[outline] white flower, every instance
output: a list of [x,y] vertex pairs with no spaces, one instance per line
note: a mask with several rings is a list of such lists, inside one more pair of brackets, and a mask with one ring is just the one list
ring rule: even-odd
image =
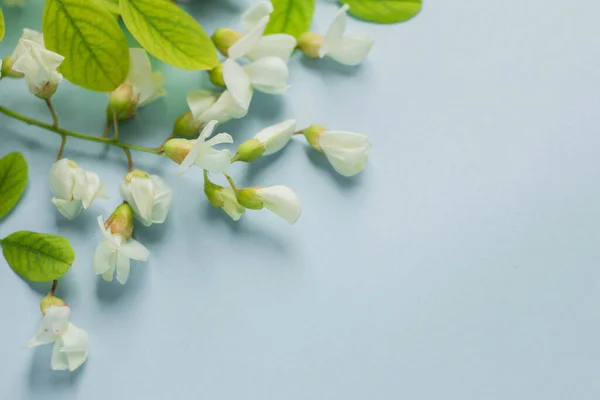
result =
[[238,203],[236,195],[234,190],[230,187],[225,187],[220,190],[219,195],[221,199],[222,203],[221,207],[234,221],[238,221],[245,212],[245,208]]
[[102,216],[98,216],[98,223],[103,235],[103,239],[96,249],[94,260],[94,271],[98,276],[100,273],[105,281],[112,281],[116,269],[116,277],[118,282],[122,284],[126,283],[129,277],[130,271],[130,260],[147,261],[149,254],[148,250],[142,245],[131,237],[126,238],[121,234],[115,234],[111,233],[110,228],[106,229],[103,222]]
[[[291,55],[297,44],[296,40],[293,36],[286,34],[269,34],[271,35],[261,36],[248,51],[244,55],[251,60],[255,61],[261,58],[273,56],[280,58],[287,64]],[[271,1],[261,1],[250,7],[242,16],[242,26],[245,32],[248,32],[260,24],[262,19],[270,15],[274,9]]]
[[46,49],[41,45],[31,40],[25,39],[20,39],[20,44],[24,50],[14,61],[12,68],[13,70],[24,74],[30,92],[38,97],[46,99],[53,95],[63,77],[56,70],[60,65],[65,57]]
[[[44,40],[43,38],[43,34],[37,31],[25,28],[24,28],[20,39],[22,39],[31,41],[45,48]],[[24,43],[20,40],[19,40],[18,44],[10,57],[12,57],[13,61],[18,58],[26,51]]]
[[72,161],[65,158],[56,162],[50,169],[50,187],[54,196],[52,202],[58,209],[60,213],[69,219],[75,218],[82,210],[88,208],[96,197],[106,198],[104,183],[101,182],[97,174],[85,171]]
[[54,342],[51,363],[52,369],[57,370],[68,370],[73,371],[83,364],[88,359],[88,346],[89,338],[87,332],[77,327],[69,321],[71,311],[68,306],[50,306],[45,308],[45,315],[41,326],[35,338],[28,343],[26,347],[33,347]]
[[261,155],[269,155],[277,152],[287,145],[287,144],[291,139],[296,129],[296,120],[288,120],[266,128],[259,132],[254,138],[264,145],[265,151]]
[[165,79],[161,72],[152,72],[151,62],[145,50],[138,48],[129,48],[130,58],[130,63],[129,72],[124,84],[128,84],[132,86],[133,90],[133,96],[138,98],[138,107],[152,102],[167,94],[163,87]]
[[295,223],[298,219],[300,215],[301,209],[300,201],[297,195],[289,187],[283,186],[273,186],[269,187],[256,188],[256,193],[263,203],[264,207],[284,219],[291,224]]
[[193,142],[193,146],[180,164],[179,170],[182,174],[194,164],[207,171],[217,173],[221,173],[226,172],[230,165],[231,161],[231,154],[229,150],[217,150],[212,147],[215,145],[225,143],[233,143],[232,137],[226,133],[219,133],[212,138],[207,140],[212,134],[217,123],[216,119],[206,124],[197,140]]
[[287,82],[289,74],[287,63],[280,58],[275,56],[263,57],[252,63],[242,67],[236,60],[248,54],[259,42],[269,21],[269,16],[263,18],[243,37],[230,47],[228,60],[223,64],[223,79],[235,102],[242,108],[247,110],[251,101],[252,88],[271,94],[281,94],[289,89]]
[[370,50],[373,44],[373,39],[365,35],[344,35],[346,27],[347,19],[346,11],[350,8],[346,3],[339,11],[333,20],[327,32],[324,37],[323,42],[320,48],[320,58],[326,55],[343,64],[350,65],[357,65],[362,62]]
[[217,120],[220,124],[233,119],[242,118],[247,114],[248,110],[241,107],[235,102],[229,91],[226,90],[220,94],[203,90],[193,90],[188,92],[187,99],[188,105],[194,117],[195,121],[206,123],[212,120]]
[[325,131],[318,137],[318,144],[335,170],[339,173],[345,176],[353,176],[365,169],[367,161],[367,152],[371,145],[366,135],[357,133],[341,131]]
[[156,175],[149,175],[142,171],[131,171],[127,176],[125,181],[120,184],[119,189],[122,197],[131,207],[137,219],[141,221],[143,225],[148,226],[154,223],[162,223],[166,220],[172,200],[172,191],[163,179]]

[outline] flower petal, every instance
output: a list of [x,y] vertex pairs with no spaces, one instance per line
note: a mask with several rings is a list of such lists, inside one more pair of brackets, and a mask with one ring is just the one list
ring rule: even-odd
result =
[[227,133],[219,133],[211,138],[205,142],[205,144],[211,146],[211,147],[219,144],[228,143],[233,143],[233,139],[232,136]]
[[247,75],[252,86],[261,91],[271,94],[280,94],[288,90],[290,87],[287,82],[289,75],[289,70],[287,64],[278,57],[264,57],[244,67],[243,68]]
[[285,147],[292,137],[296,128],[296,120],[288,120],[266,128],[259,132],[254,138],[259,140],[265,147],[265,151],[262,155],[270,155],[280,150]]
[[343,37],[338,45],[329,52],[328,56],[341,63],[352,66],[360,64],[367,56],[374,42],[373,39],[365,35],[353,35]]
[[152,181],[146,178],[133,178],[130,183],[132,195],[134,202],[139,213],[138,216],[145,226],[150,226],[152,219],[152,211],[154,203],[154,189]]
[[268,16],[272,13],[274,9],[272,3],[269,1],[261,1],[254,4],[247,10],[242,14],[241,19],[242,26],[245,31],[249,31],[257,25],[264,17]]
[[96,197],[104,191],[104,185],[97,174],[85,171],[79,167],[75,172],[75,183],[73,191],[73,198],[81,200],[84,210],[88,208]]
[[130,57],[129,72],[125,82],[133,87],[133,96],[139,96],[138,104],[144,104],[153,94],[151,61],[146,51],[140,48],[130,48],[129,53]]
[[301,210],[300,201],[297,195],[289,188],[285,186],[274,186],[261,188],[256,191],[263,202],[265,207],[291,224],[295,223],[299,218]]
[[71,312],[70,308],[67,306],[50,306],[45,308],[45,315],[41,325],[34,339],[27,343],[27,347],[33,347],[53,342],[66,331],[68,322]]
[[[212,107],[219,98],[218,94],[210,91],[202,90],[190,90],[187,95],[187,102],[190,110],[193,116],[197,119],[204,113]],[[204,123],[208,121],[203,120]]]
[[116,251],[107,241],[102,241],[97,247],[95,253],[94,259],[93,266],[94,273],[98,275],[106,272],[110,270],[115,265],[116,261],[115,257]]
[[166,95],[166,90],[164,89],[165,79],[164,75],[160,71],[156,71],[152,73],[151,81],[151,85],[152,91],[150,96],[143,102],[140,101],[139,105],[141,106],[146,105],[153,102]]
[[229,58],[223,65],[223,75],[224,81],[236,104],[242,108],[248,110],[251,98],[251,88],[250,79],[244,68],[235,61]]
[[55,198],[66,200],[71,200],[73,195],[73,190],[75,183],[75,173],[73,168],[69,164],[70,159],[63,158],[52,165],[49,172],[50,180],[50,188]]
[[76,218],[80,214],[83,209],[83,206],[81,200],[67,200],[52,198],[52,202],[57,208],[60,213],[67,219],[72,220]]
[[340,45],[343,36],[346,28],[347,18],[346,12],[350,7],[346,4],[340,8],[338,12],[333,19],[329,27],[327,32],[324,36],[323,42],[320,49],[320,56],[323,57],[334,49]]
[[204,127],[199,136],[198,141],[202,143],[204,143],[212,134],[218,122],[217,120],[210,120]]
[[153,223],[163,223],[167,218],[170,207],[172,200],[172,190],[163,179],[155,175],[151,175],[151,179],[154,186],[154,204],[151,218]]
[[370,143],[367,136],[362,134],[343,131],[326,131],[319,137],[319,144],[331,164],[337,172],[345,176],[353,176],[365,169],[367,162],[367,152],[370,147]]
[[291,55],[297,45],[297,41],[293,36],[286,34],[273,34],[271,35],[263,36],[258,43],[246,56],[250,59],[254,61],[264,57],[274,56],[280,58],[286,63],[288,63]]
[[57,341],[54,346],[51,365],[54,370],[66,370],[73,371],[82,365],[88,359],[89,337],[87,332],[77,327],[73,324],[69,322],[66,332]]
[[236,42],[229,48],[228,53],[230,59],[234,60],[241,57],[245,55],[252,50],[258,43],[263,35],[267,25],[269,21],[269,17],[265,16],[257,22],[255,26],[249,30],[247,34]]
[[231,187],[226,187],[221,190],[221,194],[224,204],[223,202],[222,208],[234,221],[238,221],[245,212],[246,209],[238,203],[237,198],[235,193]]
[[202,149],[196,161],[196,165],[197,165],[201,168],[213,173],[223,173],[227,171],[231,163],[231,153],[228,149],[222,150],[217,150],[209,146],[202,147]]
[[131,259],[139,261],[147,261],[149,257],[149,253],[148,249],[131,237],[128,241],[121,246],[120,253],[125,256]]
[[[242,107],[237,104],[228,90],[225,90],[219,97],[212,107],[202,114],[199,118],[200,121],[205,122],[212,120],[216,120],[222,123],[234,118],[241,118],[247,115],[248,110]],[[251,97],[252,93],[250,93]]]
[[124,285],[129,278],[130,272],[130,259],[121,252],[117,252],[116,273],[116,277],[118,282]]
[[106,281],[110,282],[113,280],[116,267],[116,260],[117,256],[116,252],[114,253],[113,254],[114,262],[110,268],[109,270],[102,274],[102,278]]

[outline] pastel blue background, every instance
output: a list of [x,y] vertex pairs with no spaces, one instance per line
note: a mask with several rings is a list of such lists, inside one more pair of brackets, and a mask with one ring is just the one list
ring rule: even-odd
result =
[[[367,171],[352,180],[336,175],[322,156],[310,150],[302,140],[295,140],[283,152],[250,166],[235,165],[230,172],[240,185],[288,184],[303,198],[303,216],[294,227],[266,212],[250,212],[237,224],[204,199],[200,169],[180,177],[170,160],[134,153],[136,167],[164,176],[174,189],[174,204],[166,225],[136,229],[137,239],[151,249],[151,262],[134,265],[129,284],[105,283],[92,273],[93,252],[101,236],[95,218],[108,215],[120,200],[117,187],[126,170],[122,151],[70,139],[65,155],[103,177],[112,199],[98,201],[74,223],[61,218],[50,203],[47,174],[59,144],[59,137],[0,115],[0,152],[23,151],[30,165],[30,180],[22,203],[0,223],[0,236],[22,229],[56,233],[70,238],[78,257],[56,293],[73,307],[73,321],[91,333],[90,361],[74,374],[50,370],[50,346],[31,350],[22,349],[41,322],[37,304],[49,285],[24,283],[0,260],[1,325],[0,334],[0,399],[191,399],[299,400],[426,399],[598,399],[600,362],[600,165],[600,100],[599,2],[590,1],[531,0],[517,3],[465,0],[460,2],[428,1],[419,17],[405,24],[381,26],[351,19],[348,32],[371,34],[377,42],[365,65],[355,69],[294,55],[290,93],[283,97],[255,96],[249,117],[223,126],[239,142],[266,126],[295,116],[300,127],[315,123],[369,134],[373,144]],[[186,109],[184,93],[191,88],[210,87],[204,74],[164,67],[169,93],[165,99],[142,110],[139,118],[122,125],[122,139],[156,146],[169,132],[174,118]],[[54,98],[63,127],[100,134],[107,97],[64,84]],[[247,3],[240,0],[196,0],[188,6],[210,33],[218,26],[234,26]],[[23,81],[3,81],[0,86],[0,104],[47,121],[45,105],[28,94]],[[30,0],[25,11],[7,10],[8,35],[0,47],[0,57],[9,55],[22,27],[41,28],[41,2]],[[335,3],[320,1],[313,29],[322,32],[335,12]]]

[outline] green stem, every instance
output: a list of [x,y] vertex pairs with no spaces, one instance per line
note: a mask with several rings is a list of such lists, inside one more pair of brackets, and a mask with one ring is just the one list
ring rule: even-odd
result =
[[149,148],[128,143],[120,142],[113,139],[102,137],[93,136],[56,127],[22,115],[6,108],[0,105],[0,112],[10,117],[21,121],[31,125],[37,126],[60,135],[66,136],[88,141],[101,143],[126,149],[128,149],[155,154],[160,154],[160,152],[156,149]]
[[238,190],[233,180],[227,173],[223,173],[224,177],[225,176],[229,183],[232,189],[236,192],[238,191]]

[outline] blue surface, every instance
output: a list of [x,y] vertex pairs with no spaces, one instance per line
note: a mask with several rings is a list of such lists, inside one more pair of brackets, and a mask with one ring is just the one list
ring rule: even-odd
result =
[[[41,322],[37,304],[48,285],[28,285],[0,261],[0,288],[3,316],[0,332],[0,399],[191,399],[299,400],[428,399],[598,399],[600,392],[600,298],[600,204],[599,131],[600,53],[598,49],[600,3],[594,1],[531,0],[518,3],[467,0],[460,2],[429,1],[417,19],[405,24],[382,26],[351,20],[349,31],[370,33],[377,41],[366,65],[353,69],[296,55],[291,62],[293,90],[284,97],[256,96],[249,118],[222,126],[239,142],[269,124],[295,117],[301,127],[314,123],[370,134],[373,145],[368,170],[354,180],[337,176],[322,157],[297,140],[279,154],[247,167],[235,165],[230,172],[240,184],[287,184],[303,198],[303,217],[292,227],[267,212],[250,212],[236,225],[204,199],[200,169],[179,178],[173,163],[150,155],[134,154],[136,166],[164,176],[175,190],[172,213],[164,226],[137,229],[137,238],[152,250],[149,264],[135,264],[128,285],[106,284],[92,273],[93,252],[101,236],[94,219],[100,214],[107,216],[120,200],[117,187],[126,170],[121,151],[71,139],[65,155],[103,177],[112,199],[97,202],[73,224],[60,217],[50,202],[47,178],[60,138],[0,115],[2,152],[22,151],[30,164],[31,178],[23,201],[0,225],[0,236],[22,228],[68,236],[77,252],[76,262],[57,291],[73,307],[73,321],[91,334],[91,355],[84,368],[73,374],[50,371],[50,347],[22,350]],[[156,145],[169,132],[173,118],[185,110],[185,90],[208,85],[205,75],[164,67],[170,95],[121,128],[124,140]],[[106,96],[64,84],[54,98],[64,127],[101,133]],[[201,0],[189,6],[210,33],[218,26],[234,26],[246,4],[235,0]],[[4,80],[0,86],[0,104],[48,121],[44,104],[28,95],[23,82]],[[8,10],[8,36],[0,46],[0,57],[8,55],[23,25],[40,29],[41,3],[32,1],[25,14]],[[319,2],[314,28],[322,32],[335,11],[333,2]]]

